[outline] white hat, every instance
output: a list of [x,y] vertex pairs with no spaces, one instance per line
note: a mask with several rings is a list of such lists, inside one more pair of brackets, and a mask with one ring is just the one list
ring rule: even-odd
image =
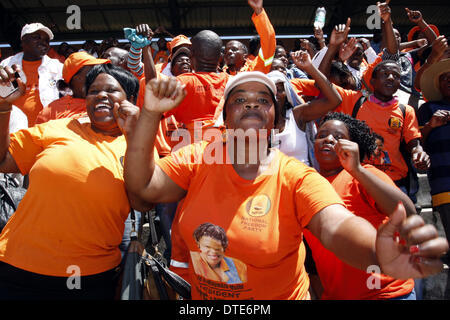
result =
[[39,30],[41,30],[48,34],[49,38],[49,40],[51,40],[55,37],[54,36],[51,30],[47,27],[40,23],[30,23],[32,24],[27,24],[22,28],[21,35],[21,39],[22,39],[24,35],[33,33]]
[[241,72],[236,75],[229,80],[228,81],[224,91],[224,96],[225,100],[226,100],[230,92],[237,86],[244,83],[251,82],[257,82],[261,83],[265,85],[270,89],[275,97],[277,91],[276,86],[273,80],[269,78],[266,74],[258,71],[248,71],[246,72]]

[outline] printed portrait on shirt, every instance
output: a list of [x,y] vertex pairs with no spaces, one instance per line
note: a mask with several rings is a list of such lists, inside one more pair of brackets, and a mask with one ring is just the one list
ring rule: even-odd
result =
[[199,251],[191,251],[190,253],[194,270],[196,274],[210,280],[230,284],[237,284],[247,282],[247,266],[240,260],[225,256],[225,252],[228,245],[228,241],[225,230],[219,226],[209,223],[204,223],[195,229],[193,235],[198,247]]
[[388,167],[392,164],[387,151],[385,150],[384,145],[384,138],[378,134],[374,133],[374,134],[376,141],[377,147],[373,154],[371,158],[367,163],[371,164],[379,169],[383,171],[386,171]]

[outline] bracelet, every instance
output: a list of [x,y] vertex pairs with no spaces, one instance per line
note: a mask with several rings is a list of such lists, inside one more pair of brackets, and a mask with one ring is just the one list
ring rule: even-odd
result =
[[11,107],[7,110],[2,110],[1,109],[0,114],[8,114],[12,111],[12,107]]

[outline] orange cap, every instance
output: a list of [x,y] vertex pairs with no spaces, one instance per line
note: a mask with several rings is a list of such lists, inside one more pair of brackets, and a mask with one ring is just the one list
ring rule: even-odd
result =
[[168,44],[167,42],[167,46],[170,52],[169,60],[170,58],[171,60],[173,48],[184,44],[191,45],[192,45],[191,40],[190,42],[189,38],[184,35],[180,34],[172,39]]
[[64,63],[62,73],[65,83],[69,83],[72,78],[83,66],[110,63],[110,59],[98,59],[88,53],[84,51],[76,52],[68,56]]
[[[421,28],[418,26],[414,26],[408,33],[408,34],[407,38],[409,42],[413,40],[413,37],[415,33],[421,31]],[[432,24],[427,25],[433,30],[437,37],[438,36],[440,35],[439,32],[438,28],[434,25]]]

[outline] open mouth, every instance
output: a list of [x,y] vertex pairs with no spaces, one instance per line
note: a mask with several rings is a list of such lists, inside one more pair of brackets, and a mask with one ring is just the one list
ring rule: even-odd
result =
[[104,103],[100,103],[98,104],[94,107],[94,111],[97,112],[110,112],[111,108],[112,109],[109,104]]

